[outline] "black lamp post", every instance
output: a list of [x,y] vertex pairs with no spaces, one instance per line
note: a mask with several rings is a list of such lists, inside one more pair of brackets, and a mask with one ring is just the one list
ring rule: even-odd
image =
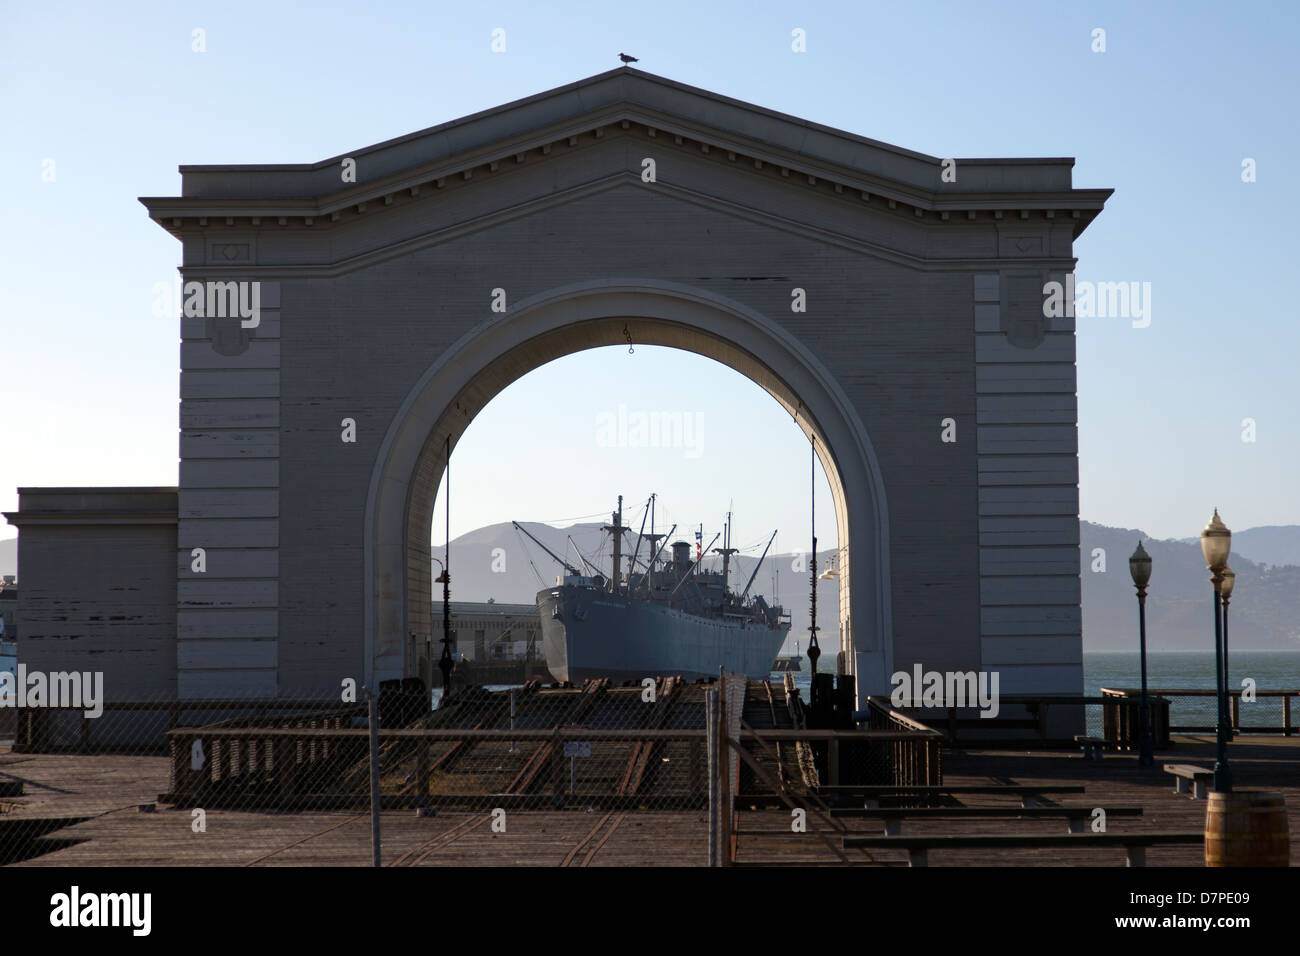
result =
[[[1220,596],[1222,604],[1223,634],[1223,675],[1226,697],[1230,709],[1232,697],[1232,684],[1230,678],[1229,653],[1229,629],[1228,624],[1230,599],[1235,583],[1235,574],[1230,567],[1225,567],[1223,572],[1220,587]],[[1235,735],[1233,729],[1234,723],[1231,719],[1231,713],[1229,709],[1229,733],[1230,737]]]
[[442,650],[439,661],[439,668],[442,674],[443,682],[443,692],[442,701],[447,701],[451,696],[451,676],[454,665],[451,649],[451,637],[449,587],[450,578],[447,570],[438,559],[432,559],[434,563],[438,563],[442,568],[441,574],[435,579],[435,583],[443,583],[443,627]]
[[1147,678],[1147,662],[1145,620],[1145,605],[1147,586],[1149,582],[1152,568],[1152,560],[1139,541],[1137,548],[1129,560],[1131,576],[1137,591],[1139,607],[1140,662],[1141,670],[1141,704],[1140,721],[1139,766],[1150,766],[1154,763]]
[[1211,578],[1213,592],[1218,710],[1216,734],[1216,760],[1213,785],[1216,792],[1232,792],[1232,777],[1227,754],[1227,736],[1225,667],[1223,647],[1223,632],[1221,610],[1221,588],[1230,550],[1231,532],[1222,522],[1216,509],[1213,516],[1201,533],[1201,546]]

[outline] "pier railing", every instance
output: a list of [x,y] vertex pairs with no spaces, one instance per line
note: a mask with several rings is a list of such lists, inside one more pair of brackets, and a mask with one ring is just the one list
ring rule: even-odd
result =
[[[54,752],[164,754],[168,752],[167,730],[186,725],[212,725],[213,721],[262,727],[281,726],[345,726],[351,715],[360,712],[355,706],[341,708],[337,699],[285,698],[223,698],[219,699],[169,699],[114,701],[102,703],[102,712],[98,717],[87,716],[85,707],[14,707],[10,702],[0,703],[0,711],[14,715],[13,752]],[[311,723],[333,720],[337,723]]]
[[[707,729],[461,728],[381,730],[381,800],[384,808],[437,807],[530,809],[678,809],[706,807],[708,798]],[[284,728],[214,727],[177,728],[168,732],[172,760],[169,792],[159,796],[164,803],[233,808],[363,807],[369,805],[368,732],[365,728],[288,727]],[[735,738],[753,759],[744,761],[734,799],[751,805],[779,803],[782,792],[806,795],[824,782],[818,777],[804,778],[791,759],[773,759],[778,750],[803,744],[841,749],[833,781],[868,782],[851,770],[856,753],[903,754],[903,776],[891,775],[889,781],[931,782],[925,767],[937,770],[938,734],[920,735],[910,730],[865,730],[753,729],[745,726]],[[910,756],[911,745],[934,756]]]
[[[1300,711],[1295,708],[1295,700],[1300,697],[1300,689],[1258,689],[1248,691],[1238,688],[1229,690],[1229,723],[1234,734],[1263,734],[1289,736],[1300,734]],[[1169,700],[1169,732],[1174,733],[1215,733],[1217,726],[1217,693],[1214,689],[1148,688],[1148,696]],[[1106,703],[1124,700],[1140,701],[1141,690],[1137,688],[1103,688],[1099,690]]]
[[[1000,695],[1000,715],[993,719],[982,718],[975,707],[906,708],[904,713],[944,733],[950,745],[1001,746],[1020,744],[1075,747],[1074,735],[1083,734],[1137,747],[1140,721],[1140,690],[1135,688],[1101,688],[1098,695],[1084,696],[1046,695]],[[1215,733],[1217,722],[1216,690],[1150,687],[1152,734],[1157,748],[1169,747],[1171,734]],[[1229,692],[1229,715],[1233,734],[1300,735],[1300,710],[1295,706],[1300,690],[1257,689],[1252,692],[1237,689]]]
[[874,730],[892,730],[905,732],[907,736],[890,745],[889,778],[878,782],[896,785],[937,785],[941,783],[940,752],[945,739],[943,734],[893,708],[888,698],[867,697],[867,727]]

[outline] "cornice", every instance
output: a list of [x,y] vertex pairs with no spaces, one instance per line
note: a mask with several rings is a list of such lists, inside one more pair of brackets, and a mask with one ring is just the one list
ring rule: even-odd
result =
[[[240,263],[226,265],[214,260],[182,267],[183,274],[212,279],[262,277],[273,279],[337,277],[368,268],[551,208],[596,195],[621,186],[655,190],[677,199],[797,235],[920,271],[945,271],[996,270],[1007,267],[1072,271],[1075,261],[1072,257],[1040,256],[929,257],[921,256],[805,222],[663,181],[650,185],[643,184],[636,172],[620,171],[602,178],[563,189],[424,234],[394,241],[387,245],[328,262],[292,265]],[[995,221],[1003,218],[995,212],[989,219]]]

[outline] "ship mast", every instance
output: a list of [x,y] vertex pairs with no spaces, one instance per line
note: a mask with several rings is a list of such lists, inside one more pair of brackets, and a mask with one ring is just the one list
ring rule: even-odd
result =
[[[654,583],[653,570],[659,556],[667,542],[665,540],[665,544],[659,546],[659,548],[653,552],[650,562],[651,574],[650,586],[653,591]],[[663,535],[653,534],[647,537],[652,539],[670,539],[678,526],[674,523],[672,527],[668,533]]]
[[639,553],[639,546],[644,537],[645,525],[650,513],[653,503],[654,495],[652,494],[645,510],[633,553],[628,556],[628,572],[627,579],[629,596],[633,593],[636,560]]
[[612,525],[603,526],[602,530],[611,532],[613,538],[612,549],[612,566],[611,593],[618,593],[620,582],[621,538],[623,532],[631,529],[621,524],[623,495],[618,495],[618,509],[612,516]]
[[715,553],[720,553],[723,557],[723,564],[722,573],[723,577],[722,588],[722,603],[728,603],[728,580],[730,556],[739,550],[730,546],[730,529],[732,513],[728,511],[726,524],[724,526],[724,546],[719,549],[714,549]]
[[655,533],[655,501],[656,495],[652,494],[650,501],[650,517],[651,533],[646,536],[649,544],[650,559],[646,574],[647,592],[653,594],[655,583],[655,565],[658,555],[657,542],[662,538],[668,537],[668,535],[660,535]]

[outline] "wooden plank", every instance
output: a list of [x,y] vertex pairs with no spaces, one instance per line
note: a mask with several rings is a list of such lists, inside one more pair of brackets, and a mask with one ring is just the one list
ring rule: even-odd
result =
[[[706,732],[703,728],[685,729],[660,729],[638,728],[617,729],[595,728],[567,729],[543,728],[458,728],[386,729],[380,731],[381,739],[425,738],[445,740],[468,739],[506,741],[549,741],[554,740],[631,741],[686,742],[703,740]],[[765,741],[869,740],[880,741],[914,740],[926,736],[942,737],[938,732],[896,731],[765,730],[752,732],[741,729],[738,737],[743,741],[760,738]],[[365,728],[267,728],[258,730],[258,736],[307,739],[336,737],[340,739],[369,736]],[[236,736],[247,734],[246,730],[189,726],[176,728],[168,733],[177,736]]]
[[[1010,806],[1004,805],[974,806],[964,805],[952,807],[935,807],[931,806],[886,808],[833,808],[829,811],[833,817],[848,818],[915,820],[926,820],[952,818],[1008,817],[1019,818],[1091,817],[1096,808],[1092,806]],[[1107,816],[1141,816],[1144,812],[1142,806],[1108,806],[1103,808]]]
[[991,794],[1023,795],[1028,794],[1075,794],[1085,792],[1086,787],[1079,784],[1040,784],[947,783],[936,785],[841,785],[820,787],[818,791],[836,794],[858,794],[870,796],[896,795]]
[[1051,833],[1019,834],[1014,833],[943,835],[852,835],[843,837],[845,847],[911,847],[928,849],[1044,847],[1073,846],[1146,846],[1176,844],[1203,844],[1204,831],[1144,831],[1069,834]]
[[[208,809],[208,825],[221,839],[180,840],[176,835],[176,813],[121,812],[121,808],[151,802],[169,786],[170,760],[167,756],[28,754],[0,754],[0,775],[30,780],[22,805],[4,816],[81,817],[84,821],[49,835],[77,842],[23,862],[21,866],[48,867],[204,865],[363,866],[370,862],[368,814],[313,810],[286,813],[255,813]],[[510,811],[508,833],[492,833],[487,812],[441,809],[436,817],[417,818],[410,810],[383,811],[384,863],[411,858],[455,828],[470,830],[418,862],[425,866],[493,865],[497,866],[556,865],[593,828],[590,814],[548,809]],[[1074,752],[1026,751],[1022,748],[945,753],[944,772],[951,785],[988,783],[988,775],[1013,773],[1028,783],[1076,784],[1086,792],[1080,805],[1143,807],[1141,823],[1128,832],[1185,832],[1193,837],[1204,831],[1205,804],[1172,793],[1172,786],[1153,787],[1150,777],[1104,771],[1105,765],[1079,760]],[[706,815],[694,809],[682,811],[631,811],[595,854],[591,865],[706,864]],[[789,809],[784,807],[738,813],[738,865],[839,864],[839,858],[811,833],[791,834]],[[1281,790],[1289,807],[1300,806],[1300,779],[1294,771],[1300,751],[1296,738],[1238,739],[1232,744],[1238,786]],[[942,862],[968,866],[1041,866],[1104,865],[1112,863],[1093,846],[1056,842],[1044,847],[951,849]],[[1053,824],[1029,816],[946,822],[945,833],[991,832],[1018,835]],[[1150,849],[1147,862],[1170,866],[1203,866],[1203,848],[1195,842],[1166,844]],[[1213,739],[1179,738],[1180,760],[1213,762]],[[850,862],[894,867],[905,858],[904,850],[855,850]],[[1300,830],[1292,816],[1291,859],[1300,859]],[[990,794],[987,804],[1016,798]]]

